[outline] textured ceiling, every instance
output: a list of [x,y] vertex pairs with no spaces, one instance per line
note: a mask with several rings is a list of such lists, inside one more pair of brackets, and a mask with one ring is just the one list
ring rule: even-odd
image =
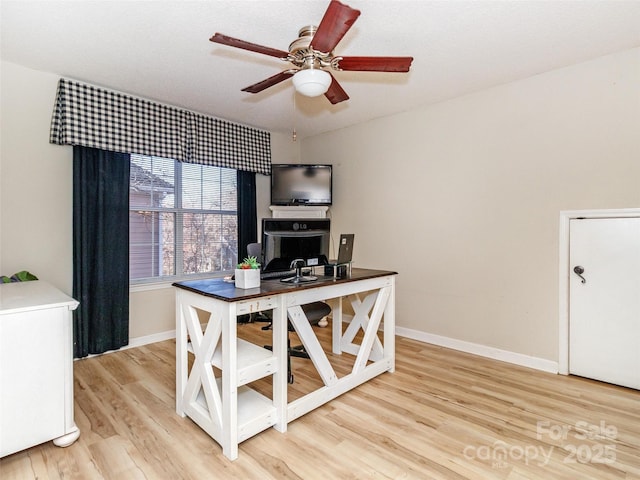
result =
[[323,97],[311,99],[294,94],[290,80],[255,95],[240,90],[287,68],[287,64],[275,58],[211,43],[207,40],[216,32],[286,51],[302,26],[319,23],[328,4],[328,0],[262,1],[223,0],[219,1],[1,1],[1,59],[31,68],[107,87],[272,131],[290,132],[295,125],[300,138],[426,105],[640,45],[640,1],[550,1],[410,1],[344,0],[349,6],[361,10],[361,16],[335,49],[336,55],[414,56],[410,73],[337,72],[335,76],[352,99],[333,106]]

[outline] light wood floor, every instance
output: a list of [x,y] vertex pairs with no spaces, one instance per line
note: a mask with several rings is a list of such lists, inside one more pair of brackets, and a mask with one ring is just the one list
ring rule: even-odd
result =
[[[82,433],[77,443],[63,450],[49,443],[0,459],[1,480],[22,479],[325,479],[411,478],[422,479],[640,479],[640,392],[580,378],[552,375],[397,337],[397,372],[384,374],[290,424],[286,434],[270,429],[240,444],[239,458],[234,463],[222,456],[220,447],[189,419],[175,415],[175,342],[168,341],[75,362],[75,419]],[[294,359],[295,384],[289,387],[289,398],[297,397],[320,382],[309,360]],[[260,343],[269,343],[268,333],[260,330],[261,323],[239,326],[240,335]],[[352,356],[329,356],[337,372],[344,372]],[[328,346],[329,328],[317,332]],[[254,386],[269,393],[268,381]]]

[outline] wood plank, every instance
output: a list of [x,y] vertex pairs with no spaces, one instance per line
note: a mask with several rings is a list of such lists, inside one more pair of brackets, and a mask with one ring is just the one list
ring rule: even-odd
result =
[[[79,440],[63,450],[50,442],[0,459],[1,480],[26,479],[109,479],[136,478],[159,479],[243,478],[282,479],[340,478],[525,479],[640,479],[640,392],[577,377],[554,375],[397,337],[396,373],[385,373],[290,423],[285,435],[271,428],[240,444],[238,460],[231,462],[223,456],[221,447],[190,420],[175,414],[175,342],[168,341],[74,362],[76,422],[82,431]],[[295,383],[287,388],[290,401],[324,384],[310,360],[292,358]],[[331,328],[314,329],[338,378],[349,374],[355,358],[352,354],[331,354]],[[272,343],[271,332],[262,332],[260,323],[238,326],[239,336],[260,345]],[[274,393],[269,377],[250,384],[267,397]],[[612,463],[599,463],[599,451],[606,446],[613,455]],[[603,425],[611,431],[588,432]],[[299,344],[296,334],[291,334],[292,345]]]

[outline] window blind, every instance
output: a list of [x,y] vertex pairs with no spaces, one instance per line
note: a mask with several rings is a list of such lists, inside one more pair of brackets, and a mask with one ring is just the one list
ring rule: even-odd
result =
[[147,281],[163,277],[189,275],[231,270],[237,262],[238,223],[237,218],[237,171],[232,169],[184,163],[169,159],[131,154],[129,201],[130,277],[132,281]]

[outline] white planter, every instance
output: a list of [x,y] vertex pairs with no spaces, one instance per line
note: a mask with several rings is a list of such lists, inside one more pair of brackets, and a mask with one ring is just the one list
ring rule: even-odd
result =
[[236,288],[248,289],[251,288],[256,288],[260,287],[260,269],[235,269],[235,284]]

